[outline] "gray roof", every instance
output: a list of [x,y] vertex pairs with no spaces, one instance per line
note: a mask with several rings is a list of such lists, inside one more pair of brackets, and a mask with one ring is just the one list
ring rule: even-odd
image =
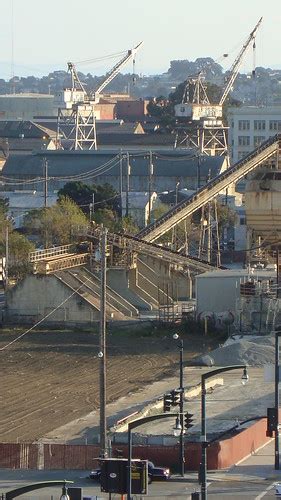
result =
[[30,121],[14,120],[9,121],[0,121],[0,137],[11,138],[43,138],[43,136],[47,136],[52,137],[54,136],[54,132],[48,128]]
[[[120,150],[78,151],[42,150],[32,154],[10,154],[2,170],[2,175],[21,178],[26,178],[42,176],[43,170],[43,158],[46,157],[48,164],[48,175],[55,177],[63,177],[81,174],[87,172],[92,172],[93,174],[119,176],[120,168],[120,159],[118,157]],[[153,151],[153,160],[154,170],[153,174],[157,176],[180,177],[196,177],[198,170],[198,158],[186,150],[169,149],[171,150]],[[148,176],[149,170],[149,150],[143,151],[130,151],[131,176]],[[200,163],[200,175],[202,180],[207,177],[210,171],[212,177],[220,173],[225,158],[219,156],[211,157],[205,156],[201,156]],[[123,158],[123,173],[126,174],[126,158]],[[105,166],[97,172],[96,169]]]

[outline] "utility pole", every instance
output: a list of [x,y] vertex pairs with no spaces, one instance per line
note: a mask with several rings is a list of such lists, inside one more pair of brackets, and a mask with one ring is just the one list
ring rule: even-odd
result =
[[44,207],[47,208],[48,190],[48,162],[46,158],[44,156],[43,161],[44,179]]
[[119,183],[120,201],[120,215],[122,218],[122,201],[123,183],[123,157],[122,150],[120,150],[119,168]]
[[152,223],[151,222],[151,217],[152,205],[151,201],[152,189],[152,178],[154,173],[153,158],[152,151],[150,151],[149,154],[149,181],[148,185],[149,189],[148,188],[149,194],[149,203],[148,220],[148,224]]
[[[48,194],[48,162],[46,158],[47,157],[43,157],[43,166],[44,186],[44,206],[45,210],[47,208]],[[45,235],[45,238],[44,247],[47,248],[48,240],[48,234],[46,226],[44,231]]]
[[208,210],[207,229],[207,260],[210,264],[211,260],[211,256],[212,238],[211,217],[211,204],[209,201],[207,209]]
[[106,260],[107,238],[107,229],[103,228],[101,236],[101,276],[100,299],[100,311],[99,334],[99,352],[98,354],[100,362],[100,371],[99,369],[100,377],[100,458],[106,458],[108,446],[107,439],[106,401],[106,330],[106,269],[107,265]]
[[95,195],[93,191],[92,196],[92,201],[89,205],[89,215],[90,223],[91,223],[93,218],[94,212],[94,203]]
[[131,171],[129,154],[127,151],[127,174],[126,191],[126,217],[130,216],[129,215],[129,199],[130,181],[130,177]]
[[7,223],[6,227],[5,236],[5,285],[6,289],[8,285],[8,279],[9,261],[9,228]]

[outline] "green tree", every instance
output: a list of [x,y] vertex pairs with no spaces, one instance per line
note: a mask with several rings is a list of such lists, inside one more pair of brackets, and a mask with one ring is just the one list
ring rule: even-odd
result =
[[36,234],[39,238],[39,242],[47,247],[53,245],[51,244],[60,245],[67,244],[76,241],[77,237],[86,230],[88,223],[86,216],[73,201],[66,197],[60,197],[59,201],[51,207],[30,211],[25,217],[24,224],[29,233]]
[[21,234],[16,231],[12,231],[9,235],[9,275],[17,279],[23,278],[27,273],[31,271],[31,265],[29,262],[28,257],[29,253],[35,249],[34,244],[29,241],[25,236]]
[[13,227],[12,223],[7,217],[7,211],[8,207],[7,200],[0,199],[4,201],[4,203],[0,202],[0,257],[6,256],[6,242],[8,236],[8,247],[9,257],[8,261],[9,269],[9,277],[21,278],[31,269],[28,260],[28,253],[34,249],[34,245],[23,235],[19,234]]
[[103,208],[105,209],[100,209],[96,210],[93,216],[93,219],[96,224],[102,224],[111,231],[114,231],[115,225],[117,221],[117,217],[115,213],[111,210],[107,208]]
[[67,197],[74,201],[81,209],[85,214],[89,214],[90,209],[90,205],[93,201],[93,194],[94,196],[94,211],[98,209],[110,209],[118,213],[119,213],[119,195],[115,189],[110,184],[106,183],[102,185],[87,185],[80,181],[75,182],[69,182],[65,184],[63,188],[59,190],[58,194],[59,198]]

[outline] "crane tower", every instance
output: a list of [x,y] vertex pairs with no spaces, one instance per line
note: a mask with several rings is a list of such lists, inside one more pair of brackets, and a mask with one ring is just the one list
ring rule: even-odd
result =
[[56,96],[56,103],[59,107],[58,112],[57,135],[57,142],[63,150],[63,142],[68,142],[68,149],[74,150],[97,149],[96,128],[95,104],[99,102],[101,93],[104,89],[118,74],[121,70],[135,55],[143,43],[141,41],[137,46],[127,51],[125,55],[107,74],[96,90],[92,93],[88,94],[80,80],[74,64],[69,61],[68,68],[71,78],[71,84],[70,88],[66,88]]
[[227,81],[220,99],[218,103],[211,103],[207,94],[203,76],[201,71],[198,75],[188,78],[185,90],[182,103],[175,105],[175,113],[176,117],[188,120],[191,124],[193,131],[192,133],[186,133],[182,142],[186,142],[188,146],[195,148],[201,153],[209,156],[218,155],[227,155],[227,127],[223,125],[222,116],[222,108],[225,101],[231,90],[239,71],[244,56],[252,42],[254,47],[256,34],[262,21],[261,17],[243,45],[232,66],[229,73],[230,75]]

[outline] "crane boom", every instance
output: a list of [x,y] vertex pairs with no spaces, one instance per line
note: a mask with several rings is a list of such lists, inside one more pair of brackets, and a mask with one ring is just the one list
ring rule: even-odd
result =
[[124,57],[112,68],[103,81],[94,92],[92,96],[95,102],[98,96],[102,91],[117,75],[130,59],[134,57],[134,56],[141,46],[142,46],[143,42],[141,41],[139,44],[132,49],[129,49]]
[[231,71],[231,75],[229,80],[228,81],[221,98],[219,104],[221,106],[223,105],[237,76],[238,74],[239,69],[241,65],[243,57],[249,46],[252,41],[255,37],[257,31],[261,23],[263,18],[261,17],[249,36],[235,60],[230,71]]

